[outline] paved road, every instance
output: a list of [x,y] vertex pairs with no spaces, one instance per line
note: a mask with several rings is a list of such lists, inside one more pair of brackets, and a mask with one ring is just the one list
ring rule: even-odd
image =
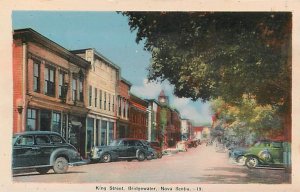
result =
[[193,184],[197,183],[208,184],[233,184],[256,183],[278,184],[279,183],[291,183],[290,175],[283,170],[258,169],[250,170],[245,167],[232,164],[227,157],[227,153],[216,152],[213,146],[200,145],[196,148],[192,148],[187,152],[183,152],[172,155],[165,156],[161,159],[146,161],[142,162],[134,161],[130,162],[124,161],[105,163],[90,164],[77,167],[70,167],[67,174],[55,174],[51,171],[45,175],[40,175],[36,173],[18,174],[13,177],[13,181],[18,182],[44,182],[49,183],[53,182],[60,183],[160,183],[164,184],[168,183],[173,184],[180,183]]

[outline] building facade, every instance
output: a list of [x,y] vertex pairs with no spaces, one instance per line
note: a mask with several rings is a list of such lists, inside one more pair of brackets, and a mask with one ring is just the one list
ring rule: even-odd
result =
[[108,145],[112,140],[116,138],[116,125],[117,103],[118,87],[120,79],[120,68],[114,64],[94,49],[84,49],[80,50],[75,50],[71,52],[90,62],[90,67],[87,73],[87,81],[85,90],[87,97],[85,100],[86,108],[87,106],[88,112],[86,122],[86,141],[85,145],[86,151],[86,156],[91,150],[93,146]]
[[148,127],[147,129],[148,123],[148,102],[130,93],[130,97],[129,114],[129,123],[130,121],[129,128],[129,137],[134,138],[144,139],[147,140],[148,136]]
[[14,110],[13,117],[13,132],[31,131],[35,130],[48,131],[54,131],[60,133],[66,140],[77,148],[82,155],[86,153],[84,147],[85,139],[85,121],[87,113],[84,102],[86,95],[84,91],[86,86],[86,76],[89,66],[89,62],[75,55],[61,46],[52,41],[31,29],[14,30],[13,39],[13,106]]
[[119,90],[117,98],[117,124],[116,137],[119,138],[124,138],[129,137],[129,104],[130,96],[129,92],[132,84],[128,81],[123,78],[121,78],[121,79],[119,82]]
[[153,99],[149,99],[148,102],[149,103],[148,108],[149,113],[148,114],[148,141],[158,141],[161,145],[162,139],[162,132],[160,120],[160,113],[161,107],[158,101]]

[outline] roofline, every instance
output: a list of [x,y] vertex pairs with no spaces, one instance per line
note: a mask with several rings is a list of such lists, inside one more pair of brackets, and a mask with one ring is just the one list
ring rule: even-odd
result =
[[131,87],[132,85],[132,83],[125,79],[126,78],[121,77],[121,81],[123,81],[123,82]]
[[12,32],[14,37],[22,39],[22,41],[27,42],[33,42],[40,43],[44,46],[50,49],[60,56],[71,62],[75,64],[81,65],[81,67],[87,68],[90,66],[90,62],[76,55],[69,50],[55,42],[31,28],[24,28],[20,29],[16,29]]
[[96,55],[96,56],[112,66],[113,67],[118,70],[120,70],[120,67],[116,64],[111,61],[106,57],[99,52],[94,48],[86,48],[82,49],[74,50],[69,51],[75,54],[80,53],[85,53],[86,50],[92,50],[94,51],[94,55]]

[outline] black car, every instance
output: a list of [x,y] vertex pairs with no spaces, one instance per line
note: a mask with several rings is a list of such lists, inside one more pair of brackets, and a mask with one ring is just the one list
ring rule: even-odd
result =
[[55,173],[65,173],[68,169],[68,165],[76,165],[85,164],[75,147],[65,141],[58,133],[46,131],[30,131],[28,132],[18,133],[13,136],[13,149],[12,168],[14,172],[29,170],[35,170],[41,174],[45,174],[51,169],[53,169]]
[[147,145],[143,143],[143,140],[137,139],[125,138],[121,138],[123,139],[117,139],[113,141],[110,145],[106,146],[99,146],[93,147],[92,152],[91,150],[90,157],[91,161],[97,162],[100,161],[106,163],[115,160],[122,159],[131,160],[136,159],[140,161],[144,161],[147,157],[152,156],[151,151]]

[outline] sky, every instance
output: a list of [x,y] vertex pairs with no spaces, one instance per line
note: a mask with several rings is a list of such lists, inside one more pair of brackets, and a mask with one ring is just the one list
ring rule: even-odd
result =
[[151,61],[151,54],[143,49],[143,43],[137,44],[135,41],[136,33],[130,31],[127,17],[115,12],[97,12],[43,11],[14,11],[12,14],[12,23],[13,29],[31,28],[46,37],[67,49],[72,50],[88,48],[94,48],[108,59],[121,68],[121,76],[132,83],[131,92],[136,95],[144,99],[156,99],[163,88],[170,101],[170,106],[177,109],[180,113],[182,118],[190,119],[196,125],[210,124],[212,114],[209,103],[203,103],[199,101],[194,102],[187,98],[178,98],[173,95],[173,86],[167,82],[159,83],[149,83],[147,80],[147,68]]

